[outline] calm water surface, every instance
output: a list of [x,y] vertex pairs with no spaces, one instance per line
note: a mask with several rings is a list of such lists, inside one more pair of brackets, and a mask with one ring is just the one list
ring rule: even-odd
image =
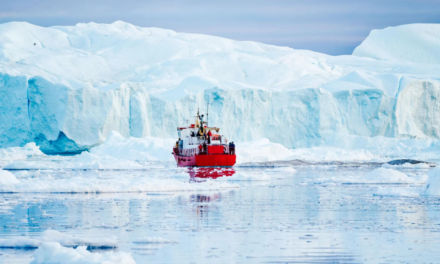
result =
[[[37,236],[47,229],[53,229],[80,237],[91,238],[117,238],[120,251],[130,252],[138,263],[440,263],[440,199],[434,197],[412,196],[395,196],[396,190],[419,192],[420,185],[345,184],[338,180],[348,177],[357,177],[374,169],[371,165],[357,168],[340,166],[300,166],[297,173],[269,173],[273,179],[269,181],[239,181],[240,189],[204,192],[116,194],[0,194],[0,200],[10,202],[10,208],[3,208],[0,212],[0,239],[18,236],[31,237]],[[3,249],[0,253],[0,263],[29,263],[32,258],[33,250]],[[176,243],[154,244],[143,244],[133,243],[145,237],[160,237]],[[261,174],[264,168],[237,168],[237,173]],[[135,173],[144,178],[147,172],[107,171],[101,174]],[[417,170],[405,169],[409,176],[426,174],[427,170]],[[92,171],[76,171],[86,175],[96,173]],[[387,190],[395,190],[387,195]]]

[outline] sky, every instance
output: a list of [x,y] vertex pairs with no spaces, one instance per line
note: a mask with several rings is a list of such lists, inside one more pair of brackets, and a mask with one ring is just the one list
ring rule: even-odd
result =
[[89,22],[108,23],[120,20],[142,27],[156,27],[170,29],[180,32],[208,34],[238,40],[247,40],[282,46],[287,46],[297,49],[306,49],[333,55],[351,54],[355,47],[366,38],[371,30],[412,23],[440,23],[440,0],[309,0],[305,1],[287,0],[225,0],[219,1],[207,0],[54,0],[0,0],[0,23],[15,21],[24,21],[41,26],[70,25]]

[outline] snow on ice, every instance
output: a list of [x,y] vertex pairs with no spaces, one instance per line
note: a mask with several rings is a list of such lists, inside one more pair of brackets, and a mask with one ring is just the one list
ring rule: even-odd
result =
[[[113,130],[126,138],[164,138],[163,143],[155,140],[145,143],[130,139],[135,157],[137,144],[147,144],[146,147],[159,148],[161,144],[168,144],[167,138],[176,138],[175,128],[191,120],[198,107],[203,110],[210,103],[210,123],[221,128],[224,135],[237,143],[263,139],[281,144],[288,149],[325,146],[344,147],[349,136],[368,139],[374,137],[422,139],[433,142],[439,139],[440,129],[437,125],[440,115],[439,105],[435,103],[440,95],[439,76],[440,66],[434,63],[438,58],[438,27],[431,25],[409,25],[375,31],[355,51],[353,56],[330,56],[314,52],[249,42],[242,42],[206,35],[179,33],[169,30],[154,28],[143,28],[119,21],[111,24],[90,23],[73,26],[45,28],[22,22],[0,24],[0,147],[15,147],[34,142],[46,153],[75,153],[102,144]],[[415,62],[414,47],[418,44],[425,55]],[[388,40],[390,36],[395,36],[396,41],[378,48],[378,44]],[[104,149],[116,155],[117,149]]]
[[425,185],[423,190],[423,194],[428,195],[440,196],[440,167],[437,167],[429,171],[428,175],[429,177]]
[[85,246],[80,246],[76,248],[70,248],[61,246],[58,242],[44,242],[34,253],[34,259],[30,264],[58,263],[73,264],[99,264],[103,263],[110,264],[136,264],[130,253],[121,252],[111,252],[95,253],[89,252]]
[[0,186],[3,185],[12,185],[21,183],[17,180],[17,179],[11,172],[3,170],[0,169]]
[[12,184],[9,182],[14,182],[15,177],[8,180],[6,184],[0,183],[0,192],[37,193],[127,193],[150,192],[165,192],[188,191],[198,191],[215,190],[234,189],[239,187],[238,185],[224,182],[218,182],[211,180],[207,180],[202,182],[190,183],[187,178],[183,180],[174,179],[166,177],[167,174],[171,174],[171,172],[165,172],[160,171],[153,174],[139,175],[134,173],[121,175],[114,173],[107,177],[102,177],[99,173],[92,171],[89,175],[85,174],[78,174],[73,172],[66,175],[57,172],[45,174],[40,177],[29,177],[20,179],[20,181]]
[[368,57],[381,60],[397,61],[402,62],[409,62],[429,64],[440,64],[440,55],[438,51],[440,50],[440,37],[438,33],[440,30],[440,25],[436,24],[411,24],[394,27],[390,27],[382,30],[373,30],[365,41],[353,51],[353,55],[357,56]]
[[70,247],[85,246],[89,249],[106,249],[117,248],[117,240],[109,238],[101,239],[92,239],[78,238],[74,236],[70,235],[54,230],[46,230],[38,237],[33,238],[23,237],[19,237],[4,239],[0,239],[0,248],[13,248],[30,249],[34,249],[40,247],[43,243],[48,242],[55,242],[65,247]]

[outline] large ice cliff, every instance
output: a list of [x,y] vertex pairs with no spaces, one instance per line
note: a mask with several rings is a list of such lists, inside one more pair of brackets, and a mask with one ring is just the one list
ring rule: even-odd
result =
[[29,142],[36,142],[43,151],[55,153],[80,151],[102,143],[113,129],[126,137],[176,137],[176,127],[191,122],[198,107],[204,111],[209,103],[209,123],[221,127],[226,136],[236,141],[266,138],[290,148],[334,144],[347,136],[440,139],[440,88],[439,25],[408,25],[375,31],[349,56],[331,56],[304,50],[298,50],[252,42],[242,42],[211,36],[181,33],[157,28],[143,28],[119,21],[111,24],[90,23],[73,26],[45,28],[26,23],[17,22],[0,24],[0,147],[22,146]]

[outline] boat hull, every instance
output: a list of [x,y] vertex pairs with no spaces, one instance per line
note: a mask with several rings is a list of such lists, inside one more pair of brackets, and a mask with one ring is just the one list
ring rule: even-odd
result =
[[174,156],[177,164],[177,166],[182,167],[191,167],[196,166],[196,157],[195,155],[191,156],[180,156],[173,153]]
[[201,167],[230,167],[236,164],[236,155],[219,154],[215,155],[216,154],[212,155],[196,155],[195,158],[196,166]]

